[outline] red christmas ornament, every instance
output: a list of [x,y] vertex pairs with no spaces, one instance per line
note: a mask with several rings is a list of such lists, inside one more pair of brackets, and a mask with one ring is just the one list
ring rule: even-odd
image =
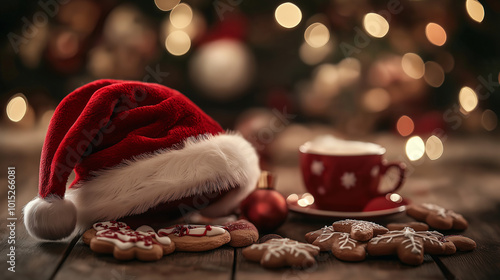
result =
[[263,171],[259,180],[257,188],[259,188],[253,192],[240,204],[241,216],[254,224],[260,232],[270,232],[276,229],[285,222],[288,212],[288,207],[285,198],[280,193],[273,189],[273,178],[271,174],[265,171]]

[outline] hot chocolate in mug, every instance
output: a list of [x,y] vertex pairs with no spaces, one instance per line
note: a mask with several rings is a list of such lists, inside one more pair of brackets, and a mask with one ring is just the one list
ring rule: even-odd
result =
[[[387,163],[383,158],[386,149],[376,144],[363,142],[341,140],[328,136],[319,138],[304,144],[299,148],[301,170],[306,189],[315,197],[315,204],[318,208],[323,210],[357,212],[362,211],[366,204],[374,198],[393,192],[400,188],[404,181],[405,175],[405,165],[400,162]],[[396,169],[399,174],[393,182],[392,189],[380,191],[380,179],[391,169]]]

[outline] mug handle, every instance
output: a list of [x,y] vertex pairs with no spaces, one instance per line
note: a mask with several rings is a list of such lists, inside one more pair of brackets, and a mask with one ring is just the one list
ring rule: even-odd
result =
[[406,166],[404,163],[400,162],[395,162],[387,163],[383,162],[380,166],[380,176],[384,176],[389,169],[394,168],[398,169],[399,171],[399,175],[398,180],[392,189],[388,191],[382,192],[379,191],[378,187],[376,191],[378,195],[385,195],[389,193],[394,192],[399,189],[402,185],[405,179],[406,175]]

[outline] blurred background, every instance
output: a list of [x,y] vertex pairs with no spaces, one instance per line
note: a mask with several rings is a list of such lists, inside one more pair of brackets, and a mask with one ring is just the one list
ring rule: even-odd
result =
[[317,135],[331,134],[346,138],[382,142],[395,157],[404,157],[405,161],[439,160],[453,138],[494,139],[498,137],[500,49],[500,2],[495,0],[345,0],[261,1],[239,0],[154,0],[132,1],[104,0],[34,0],[30,1],[2,1],[0,21],[0,108],[0,151],[13,160],[22,153],[39,153],[51,115],[62,98],[79,86],[99,78],[138,80],[158,83],[180,90],[227,129],[237,129],[256,146],[265,164],[296,162],[298,146]]

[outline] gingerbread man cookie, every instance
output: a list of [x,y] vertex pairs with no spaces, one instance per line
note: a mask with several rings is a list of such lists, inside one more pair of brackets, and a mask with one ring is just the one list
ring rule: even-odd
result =
[[449,253],[445,244],[444,236],[440,233],[435,231],[416,231],[411,228],[407,227],[402,230],[391,231],[373,238],[368,242],[367,249],[368,254],[372,256],[394,255],[397,254],[402,263],[413,265],[418,265],[423,263],[424,257],[424,253],[435,254],[442,254]]
[[437,205],[428,203],[424,203],[419,205],[409,205],[406,210],[407,215],[416,219],[416,220],[425,222],[435,229],[446,230],[454,229],[455,230],[464,230],[468,227],[468,223],[463,216],[451,210],[449,210]]
[[335,232],[332,226],[325,226],[323,229],[308,233],[305,237],[308,242],[319,247],[321,251],[327,251],[331,250],[334,256],[340,260],[349,261],[363,261],[366,257],[366,242],[361,242],[351,238],[349,233],[345,232]]
[[[175,250],[175,243],[171,241],[171,239],[170,238],[165,236],[161,237],[156,233],[152,227],[145,225],[143,225],[136,229],[136,232],[138,232],[142,234],[149,234],[153,239],[153,241],[157,241],[163,248],[163,255],[167,255],[171,253]],[[170,242],[167,241],[170,240]]]
[[286,238],[281,239],[272,239],[260,244],[254,244],[242,250],[243,256],[250,261],[259,262],[263,267],[270,268],[276,268],[285,266],[302,267],[310,267],[316,263],[314,256],[318,255],[320,250],[319,247],[310,244],[302,243]]
[[373,237],[388,232],[388,229],[378,224],[371,222],[359,220],[346,219],[346,220],[337,221],[332,224],[333,229],[338,232],[345,232],[350,233],[350,237],[356,240],[361,241],[368,241]]
[[175,244],[177,251],[189,251],[194,252],[211,250],[219,247],[231,241],[230,233],[220,226],[200,225],[177,225],[171,227],[163,228],[158,231],[159,237],[168,236]]
[[113,221],[103,222],[95,223],[92,229],[87,230],[82,237],[83,241],[90,246],[91,250],[98,253],[112,254],[117,260],[130,260],[135,258],[144,261],[152,261],[159,260],[164,254],[168,254],[174,251],[176,245],[167,237],[159,237],[154,232],[147,232],[135,231],[131,229],[125,223]]
[[259,235],[257,228],[253,224],[246,220],[237,220],[239,221],[225,223],[222,228],[226,229],[230,234],[231,238],[229,245],[233,247],[246,247],[258,241]]

